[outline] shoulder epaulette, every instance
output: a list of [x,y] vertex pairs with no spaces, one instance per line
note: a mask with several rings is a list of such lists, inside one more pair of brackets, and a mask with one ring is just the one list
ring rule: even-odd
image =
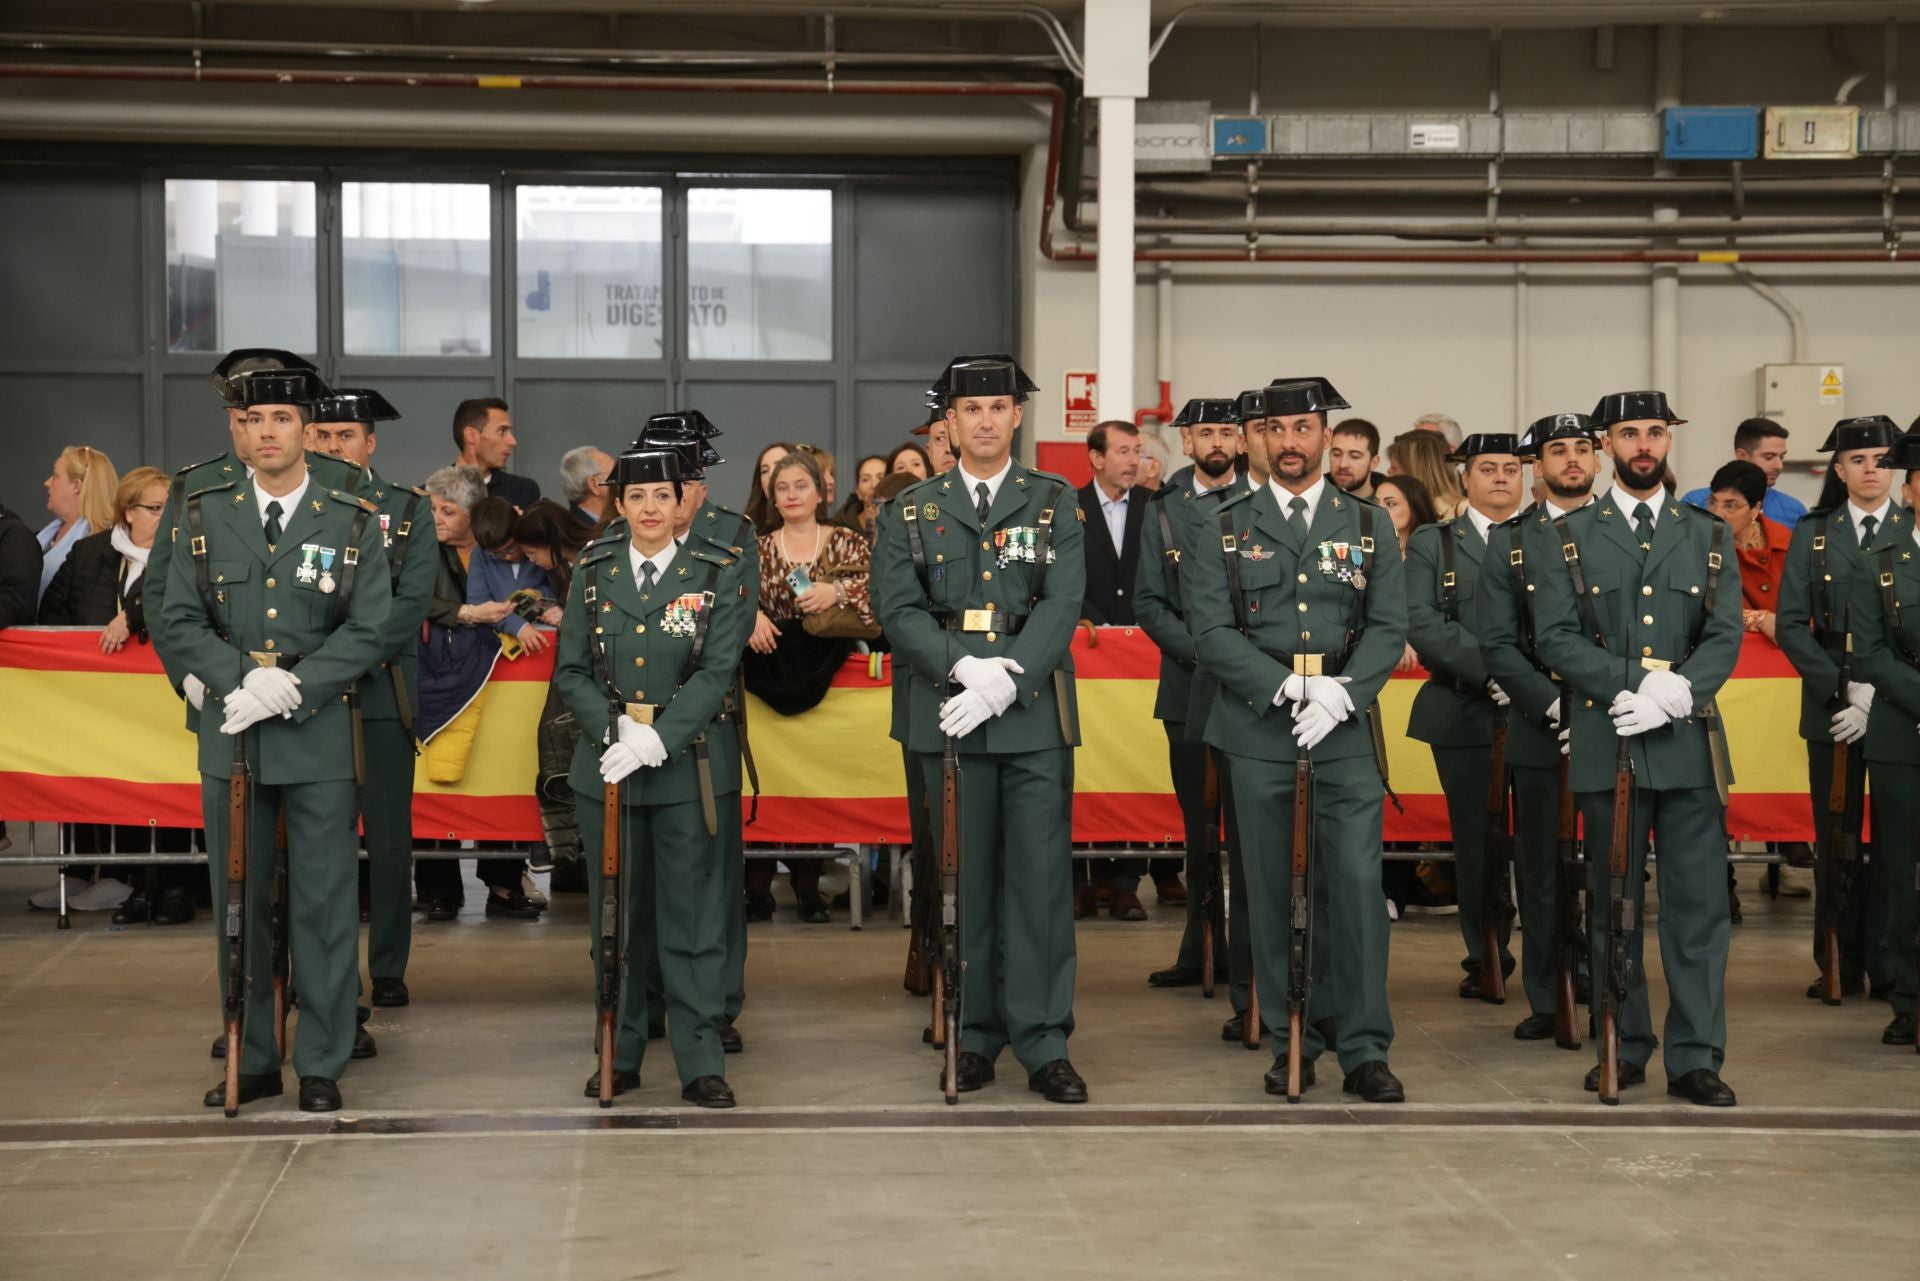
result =
[[1255,497],[1261,490],[1241,488],[1238,492],[1227,497],[1221,504],[1219,510],[1226,510],[1237,506]]
[[1795,523],[1811,519],[1825,519],[1838,511],[1838,507],[1815,507],[1809,509],[1802,514]]
[[726,549],[715,545],[711,549],[688,546],[686,549],[690,558],[697,560],[722,566],[731,566],[734,562],[734,557],[726,553]]
[[338,489],[332,489],[328,491],[330,497],[344,504],[356,507],[370,514],[378,514],[378,507],[369,500]]
[[1029,475],[1036,479],[1056,482],[1065,486],[1070,490],[1076,489],[1071,482],[1064,477],[1055,473],[1048,472],[1038,469],[1029,469]]
[[1528,506],[1508,519],[1495,524],[1495,528],[1517,528],[1536,513],[1539,505],[1535,503]]
[[222,461],[227,457],[227,452],[222,453],[199,462],[189,464],[179,469],[173,474],[177,477],[184,477],[190,473],[213,465]]
[[234,488],[237,482],[232,479],[208,485],[195,490],[186,496],[190,500],[211,493],[222,492]]

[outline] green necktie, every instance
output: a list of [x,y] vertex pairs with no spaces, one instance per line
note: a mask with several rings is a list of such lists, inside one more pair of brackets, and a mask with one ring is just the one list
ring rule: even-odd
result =
[[1650,548],[1653,536],[1652,512],[1648,503],[1642,502],[1637,504],[1633,512],[1635,536],[1644,550]]
[[649,559],[642,559],[643,587],[649,588],[654,584],[657,574],[655,563]]
[[1869,515],[1862,518],[1863,533],[1860,542],[1860,550],[1865,551],[1871,549],[1876,530],[1877,518]]
[[1286,519],[1289,526],[1304,543],[1308,533],[1308,525],[1305,515],[1306,503],[1303,497],[1296,495],[1289,501],[1289,514]]
[[264,527],[266,540],[270,548],[277,545],[283,533],[283,526],[281,518],[283,514],[283,507],[277,500],[268,503],[265,509],[266,520]]
[[976,486],[977,503],[976,508],[978,519],[984,529],[990,509],[990,495],[988,485],[984,482],[979,482]]

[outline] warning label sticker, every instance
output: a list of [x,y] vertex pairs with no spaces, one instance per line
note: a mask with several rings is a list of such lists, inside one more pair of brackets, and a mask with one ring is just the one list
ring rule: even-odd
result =
[[1819,394],[1823,402],[1843,400],[1843,368],[1835,366],[1822,367],[1819,388]]

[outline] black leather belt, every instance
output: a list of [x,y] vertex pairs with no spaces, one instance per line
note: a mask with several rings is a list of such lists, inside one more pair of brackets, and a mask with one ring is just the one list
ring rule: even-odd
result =
[[1028,616],[982,609],[970,609],[957,614],[946,614],[940,622],[945,630],[969,633],[981,633],[1016,634],[1022,629]]
[[1428,684],[1441,688],[1469,695],[1484,695],[1488,692],[1482,687],[1473,685],[1449,673],[1439,671],[1429,670]]
[[1297,654],[1281,651],[1270,655],[1295,674],[1304,676],[1319,675],[1336,675],[1340,673],[1351,656],[1349,651],[1342,651],[1330,654]]

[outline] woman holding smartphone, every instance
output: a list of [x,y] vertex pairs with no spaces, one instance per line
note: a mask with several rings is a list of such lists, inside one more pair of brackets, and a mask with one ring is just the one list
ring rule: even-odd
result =
[[[758,537],[761,570],[759,615],[745,660],[745,685],[780,715],[794,715],[818,705],[855,643],[847,637],[815,636],[805,629],[805,619],[847,606],[868,626],[874,621],[869,588],[870,548],[861,533],[829,522],[824,478],[813,455],[797,449],[774,462],[768,486],[776,524]],[[818,890],[821,859],[788,860],[801,919],[815,924],[828,921],[828,907]],[[770,890],[774,870],[771,859],[749,860],[746,876],[748,920],[770,920],[775,906]]]

